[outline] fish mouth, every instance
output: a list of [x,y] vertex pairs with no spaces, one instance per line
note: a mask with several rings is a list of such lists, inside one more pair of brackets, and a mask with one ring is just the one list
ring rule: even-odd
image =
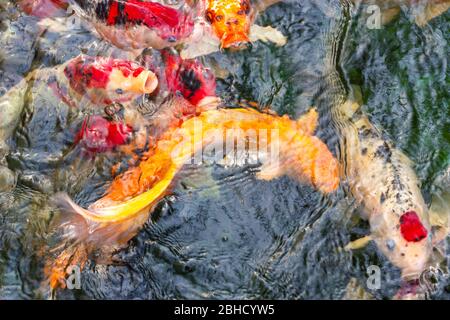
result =
[[157,87],[158,85],[158,80],[156,76],[153,72],[149,71],[148,71],[146,72],[145,73],[145,81],[143,87],[143,93],[146,94],[152,93]]
[[250,40],[246,33],[242,32],[235,32],[228,34],[224,34],[224,35],[221,40],[221,46],[223,49],[238,50],[245,49],[249,46]]

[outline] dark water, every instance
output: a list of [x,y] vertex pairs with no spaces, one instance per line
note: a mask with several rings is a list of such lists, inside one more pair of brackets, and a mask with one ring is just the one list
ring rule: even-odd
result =
[[[103,265],[90,261],[83,271],[81,290],[58,291],[57,297],[63,299],[126,299],[208,298],[339,299],[357,296],[359,286],[376,299],[390,298],[399,289],[400,273],[372,244],[362,250],[348,252],[339,250],[350,241],[368,234],[369,225],[358,217],[358,206],[342,186],[335,194],[325,196],[306,185],[285,177],[270,182],[258,181],[251,167],[228,169],[217,166],[184,169],[172,195],[162,200],[144,227],[129,243],[128,247],[116,253],[112,265]],[[330,86],[328,57],[333,43],[340,48],[338,65],[344,88],[359,86],[364,102],[364,110],[375,125],[404,152],[411,158],[422,185],[425,200],[429,205],[433,195],[446,188],[441,179],[448,171],[450,150],[449,103],[449,70],[450,12],[445,13],[422,28],[411,22],[407,11],[403,11],[397,19],[379,30],[367,29],[362,13],[355,9],[349,13],[339,1],[292,1],[275,5],[259,16],[258,23],[275,27],[289,37],[284,48],[257,42],[248,51],[220,53],[201,58],[205,64],[229,70],[229,76],[219,80],[218,94],[231,105],[243,98],[295,118],[314,105],[320,112],[320,122],[317,134],[337,156],[339,139],[331,115],[333,97],[340,88]],[[48,203],[48,196],[59,190],[67,190],[77,203],[85,206],[99,198],[110,180],[110,168],[116,159],[108,154],[80,164],[70,150],[75,130],[81,124],[82,114],[60,107],[60,101],[29,101],[20,125],[8,143],[12,149],[7,164],[18,174],[17,187],[13,192],[0,195],[0,298],[48,298],[48,289],[41,287],[43,262],[39,250],[43,243],[52,241],[48,231],[53,212]],[[8,90],[32,69],[59,65],[82,52],[107,55],[112,49],[108,44],[98,40],[83,26],[66,31],[38,34],[37,19],[23,15],[6,2],[1,14],[0,86]],[[383,271],[381,290],[366,289],[367,269],[371,265],[379,265]],[[449,283],[444,272],[430,298],[449,299]]]

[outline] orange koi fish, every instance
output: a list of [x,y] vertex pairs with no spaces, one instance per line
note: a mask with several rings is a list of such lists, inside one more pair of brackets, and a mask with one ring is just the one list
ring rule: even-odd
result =
[[[118,176],[112,183],[104,196],[85,209],[77,205],[65,194],[58,194],[54,197],[55,203],[61,210],[63,222],[60,224],[66,238],[75,241],[80,250],[70,247],[60,254],[58,258],[47,266],[46,271],[52,287],[64,286],[65,271],[69,264],[83,263],[90,251],[114,245],[123,245],[134,236],[148,218],[149,214],[160,199],[169,193],[176,175],[189,160],[201,151],[212,147],[223,148],[224,136],[228,135],[229,130],[240,133],[233,137],[245,139],[241,147],[252,145],[257,147],[263,158],[261,170],[256,177],[269,180],[285,174],[310,184],[322,192],[333,192],[338,187],[339,181],[338,162],[321,140],[313,135],[319,114],[313,109],[295,122],[286,116],[282,117],[263,113],[250,109],[217,109],[202,112],[199,116],[184,121],[179,127],[171,128],[165,132],[139,165]],[[239,147],[232,144],[231,150],[239,152]]]
[[260,40],[264,42],[272,42],[278,46],[282,46],[286,44],[287,38],[278,30],[269,26],[262,27],[254,23],[257,13],[265,8],[278,2],[280,0],[262,0],[255,4],[251,4],[249,0],[204,0],[200,4],[202,15],[197,18],[192,34],[183,44],[181,55],[184,58],[194,58],[198,56],[210,54],[219,50],[228,48],[234,50],[243,49],[251,42]]

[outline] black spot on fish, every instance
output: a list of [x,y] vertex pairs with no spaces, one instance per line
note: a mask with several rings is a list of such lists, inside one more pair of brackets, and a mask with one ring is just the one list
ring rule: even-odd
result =
[[89,0],[74,0],[74,2],[78,4],[81,9],[86,10],[91,9],[93,5],[93,1]]
[[394,178],[391,183],[393,187],[394,190],[398,190],[402,191],[405,187],[401,180],[401,179],[398,173],[397,172],[394,176]]
[[397,204],[401,204],[401,195],[402,194],[398,193],[397,192],[396,197]]
[[363,148],[361,151],[361,153],[364,157],[366,155],[368,150],[366,149],[368,148]]
[[193,70],[183,70],[180,75],[181,75],[181,79],[183,83],[190,92],[188,99],[189,97],[190,99],[201,86],[201,82],[200,81]]
[[367,126],[363,126],[358,130],[358,134],[360,138],[363,138],[376,137],[376,134],[374,130],[366,127]]
[[[109,15],[110,7],[113,1],[111,0],[101,0],[103,1],[99,1],[95,9],[95,13],[97,18],[102,21],[108,20],[107,19]],[[87,1],[80,1],[90,3],[90,6],[92,6],[92,1],[91,1],[85,0]],[[88,5],[85,5],[85,7],[79,6],[86,10],[88,9]]]
[[380,200],[380,204],[384,203],[386,199],[385,194],[383,193],[381,193]]
[[391,149],[387,143],[385,142],[380,146],[378,147],[375,153],[375,156],[381,158],[383,158],[386,162],[390,162],[391,160],[392,153]]
[[118,14],[116,18],[115,19],[115,24],[118,25],[124,25],[127,23],[128,19],[127,14],[126,16],[125,11],[126,1],[122,1],[118,3]]

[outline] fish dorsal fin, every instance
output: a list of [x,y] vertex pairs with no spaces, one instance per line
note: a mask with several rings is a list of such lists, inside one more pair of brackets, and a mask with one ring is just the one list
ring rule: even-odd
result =
[[297,125],[298,129],[302,131],[303,134],[308,135],[313,135],[313,134],[316,129],[318,121],[318,114],[315,108],[313,106],[308,112],[300,117],[297,121]]
[[271,42],[277,45],[278,46],[283,46],[287,43],[287,39],[281,32],[274,28],[270,26],[263,27],[255,24],[250,27],[250,32],[249,37],[251,42],[254,42],[260,40],[263,42]]

